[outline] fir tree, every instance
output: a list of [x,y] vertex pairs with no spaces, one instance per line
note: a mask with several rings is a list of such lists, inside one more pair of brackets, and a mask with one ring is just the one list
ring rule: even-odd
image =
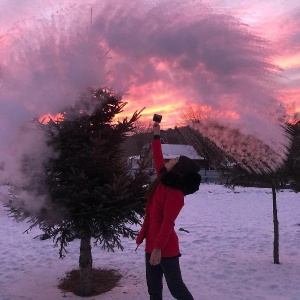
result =
[[300,192],[300,121],[299,121],[294,124],[289,124],[289,129],[291,133],[292,139],[292,141],[288,157],[285,166],[286,170],[289,175],[290,182],[290,187],[296,192]]
[[29,210],[23,205],[22,199],[14,198],[8,206],[12,215],[17,220],[29,218],[30,228],[37,226],[44,232],[44,236],[52,238],[59,249],[60,258],[65,255],[67,245],[76,238],[80,238],[80,255],[79,259],[80,275],[80,295],[87,296],[92,294],[92,264],[91,241],[105,249],[112,251],[116,248],[124,249],[121,243],[121,237],[135,238],[136,233],[131,225],[138,224],[144,213],[145,201],[144,202],[145,185],[149,183],[149,175],[143,170],[147,167],[143,164],[133,179],[129,172],[122,145],[127,135],[134,130],[134,124],[139,118],[141,112],[135,112],[131,118],[114,123],[114,117],[120,113],[126,104],[108,90],[95,90],[90,96],[82,97],[75,105],[64,112],[61,120],[57,121],[52,120],[46,124],[39,124],[41,129],[46,131],[49,147],[57,154],[44,165],[44,169],[33,172],[30,166],[30,159],[26,158],[23,172],[30,177],[30,183],[24,187],[32,196],[45,194],[47,199],[43,208],[33,212]]

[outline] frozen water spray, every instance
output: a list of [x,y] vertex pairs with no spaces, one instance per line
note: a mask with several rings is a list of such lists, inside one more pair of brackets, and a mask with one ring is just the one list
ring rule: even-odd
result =
[[[1,181],[15,181],[19,175],[21,156],[32,152],[36,158],[47,159],[51,153],[46,154],[42,136],[40,142],[31,143],[28,131],[26,135],[22,135],[22,129],[27,122],[48,113],[55,114],[65,107],[74,103],[80,95],[90,88],[108,85],[118,91],[134,82],[133,86],[151,93],[151,85],[156,84],[156,92],[170,92],[175,101],[181,102],[186,105],[208,106],[217,111],[233,112],[235,116],[225,114],[192,123],[198,131],[210,139],[241,163],[244,161],[246,148],[247,157],[252,157],[246,162],[257,172],[275,170],[283,163],[289,143],[289,137],[283,127],[284,110],[281,104],[280,87],[278,79],[279,71],[270,59],[274,53],[267,41],[252,33],[250,28],[233,17],[207,7],[200,1],[115,1],[95,1],[89,4],[76,5],[71,1],[62,1],[70,5],[50,17],[45,13],[45,19],[35,19],[19,24],[0,37],[2,44],[0,49],[1,61],[1,78],[0,103],[1,113],[0,126],[1,148],[0,158],[2,169],[0,177]],[[134,102],[144,107],[143,94],[137,95],[132,94]],[[93,23],[90,22],[91,7],[93,7]],[[191,116],[185,121],[193,121]]]
[[[168,99],[172,102],[180,101],[188,105],[208,106],[221,113],[209,115],[204,119],[196,120],[202,122],[192,122],[193,127],[217,144],[222,149],[244,167],[253,172],[271,172],[281,166],[285,158],[289,144],[289,135],[284,127],[285,111],[282,101],[280,77],[280,69],[271,62],[275,52],[269,42],[251,32],[251,28],[232,16],[219,12],[215,12],[198,1],[152,1],[150,5],[142,5],[134,1],[130,4],[122,5],[113,9],[105,8],[106,14],[101,14],[95,19],[94,30],[100,34],[115,58],[110,61],[111,69],[117,71],[115,81],[123,83],[130,79],[136,86],[160,83],[161,93],[170,92],[174,99]],[[186,114],[185,120],[191,124],[193,117]]]

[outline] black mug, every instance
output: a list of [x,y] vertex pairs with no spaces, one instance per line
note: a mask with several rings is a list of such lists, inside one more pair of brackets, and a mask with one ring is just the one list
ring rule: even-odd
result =
[[156,122],[160,123],[162,119],[162,115],[154,114],[153,119],[154,122]]

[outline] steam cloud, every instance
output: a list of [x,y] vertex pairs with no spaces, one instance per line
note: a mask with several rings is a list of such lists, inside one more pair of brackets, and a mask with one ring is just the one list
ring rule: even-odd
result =
[[[179,101],[188,105],[207,105],[219,111],[234,112],[237,117],[233,118],[225,114],[217,119],[206,118],[197,129],[222,147],[226,144],[225,131],[237,130],[243,137],[252,136],[259,140],[252,158],[256,162],[262,160],[262,165],[254,166],[254,171],[273,170],[282,164],[290,139],[282,127],[285,112],[281,104],[281,100],[278,69],[269,59],[274,53],[268,42],[252,33],[250,28],[232,16],[219,12],[215,12],[200,1],[143,1],[139,0],[127,1],[95,1],[88,5],[73,5],[71,1],[63,1],[69,5],[50,18],[21,22],[0,39],[3,45],[0,51],[1,58],[0,133],[2,171],[0,177],[1,182],[15,182],[20,176],[19,170],[21,156],[32,152],[35,157],[46,158],[52,155],[44,149],[42,136],[39,140],[41,147],[36,147],[37,143],[22,134],[22,129],[29,120],[48,113],[55,114],[68,105],[72,105],[79,95],[86,92],[87,88],[108,85],[119,91],[125,89],[133,82],[132,90],[137,89],[140,94],[130,93],[134,101],[139,107],[159,105],[155,99],[149,100],[149,94],[155,90],[156,94],[170,92],[173,98],[169,101]],[[237,161],[241,161],[241,151],[236,140],[227,139],[227,148]],[[258,151],[262,144],[266,145],[270,149],[267,159],[264,150]],[[244,147],[253,146],[253,139],[244,138]],[[92,24],[90,17],[90,7],[93,7]],[[144,96],[148,103],[143,103]]]

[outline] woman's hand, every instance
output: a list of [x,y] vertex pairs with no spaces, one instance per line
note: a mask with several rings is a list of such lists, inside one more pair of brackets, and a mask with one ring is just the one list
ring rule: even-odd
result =
[[151,254],[149,263],[152,265],[158,265],[160,263],[161,259],[161,249],[155,248],[154,248]]
[[160,135],[160,126],[158,122],[155,122],[153,126],[153,131],[154,135]]

